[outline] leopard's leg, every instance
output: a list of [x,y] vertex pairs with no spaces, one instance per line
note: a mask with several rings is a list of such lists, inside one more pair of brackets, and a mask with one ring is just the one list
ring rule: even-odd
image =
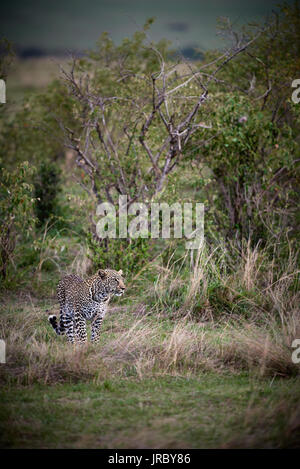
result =
[[80,343],[78,344],[83,344],[87,342],[87,338],[86,321],[78,312],[77,314],[75,314],[74,322],[75,332],[76,342]]
[[56,332],[60,335],[65,335],[66,331],[66,308],[66,304],[65,289],[64,285],[62,281],[60,281],[57,288],[57,296],[60,307],[60,317],[59,321],[58,332]]
[[65,331],[67,338],[70,343],[74,343],[75,339],[74,332],[74,315],[70,313],[64,315],[64,323]]
[[96,344],[98,344],[99,340],[100,332],[101,325],[105,315],[105,313],[101,312],[99,312],[94,318],[92,322],[91,329],[91,341]]
[[62,310],[60,312],[59,330],[59,332],[60,335],[65,335],[66,333],[66,317]]

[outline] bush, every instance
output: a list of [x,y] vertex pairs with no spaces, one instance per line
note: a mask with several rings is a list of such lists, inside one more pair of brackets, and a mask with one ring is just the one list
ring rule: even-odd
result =
[[35,211],[39,226],[44,225],[46,221],[54,217],[58,212],[57,196],[60,190],[60,174],[57,165],[51,162],[41,162],[34,184],[34,189],[36,200],[35,207]]
[[141,238],[133,239],[107,239],[98,240],[90,233],[88,233],[88,245],[91,252],[90,258],[96,268],[111,268],[115,270],[122,269],[125,276],[133,275],[145,265],[149,259],[150,255],[150,244],[148,239]]
[[34,168],[30,167],[27,161],[18,166],[15,170],[11,171],[1,168],[0,189],[0,217],[1,221],[0,228],[0,274],[3,280],[7,279],[10,265],[14,265],[13,256],[17,242],[17,236],[24,237],[28,235],[34,224],[35,220],[32,208],[34,203],[33,192],[33,186],[28,182],[34,173]]
[[284,238],[294,224],[296,209],[299,202],[296,190],[299,175],[296,165],[299,146],[293,135],[291,128],[285,124],[280,127],[271,121],[267,113],[263,113],[249,98],[228,93],[225,97],[221,96],[213,113],[214,122],[213,137],[202,150],[202,159],[199,183],[206,196],[205,204],[208,209],[206,221],[207,227],[211,226],[214,232],[216,228],[227,239],[235,239],[241,247],[242,240],[251,238],[255,246],[260,240],[264,245],[267,240],[273,239],[277,242]]

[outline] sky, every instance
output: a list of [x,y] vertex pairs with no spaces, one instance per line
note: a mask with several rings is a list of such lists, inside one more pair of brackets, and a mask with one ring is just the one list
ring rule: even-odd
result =
[[130,37],[134,31],[141,29],[147,18],[156,16],[156,20],[149,33],[150,39],[156,41],[162,38],[166,38],[172,41],[172,46],[177,49],[182,49],[190,47],[197,47],[204,50],[221,46],[221,39],[216,35],[217,17],[229,17],[233,23],[240,24],[247,23],[251,21],[261,21],[277,7],[279,0],[180,0],[46,0],[2,0],[0,10],[0,37],[5,37],[22,49],[37,48],[49,51],[58,50],[62,52],[73,51],[82,51],[93,48],[101,33],[105,31],[109,32],[116,43],[120,43],[124,37]]

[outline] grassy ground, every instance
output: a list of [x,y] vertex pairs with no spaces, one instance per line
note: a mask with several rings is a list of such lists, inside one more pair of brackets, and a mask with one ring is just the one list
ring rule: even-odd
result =
[[[102,383],[59,384],[51,386],[43,385],[35,385],[25,388],[13,387],[8,394],[6,389],[1,392],[1,407],[2,447],[43,448],[205,448],[239,446],[272,447],[293,445],[291,438],[294,424],[290,414],[286,422],[284,399],[296,390],[297,382],[255,382],[244,374],[227,376],[209,373],[203,373],[190,378],[168,375],[149,378],[141,380],[134,377],[106,380]],[[283,406],[281,414],[274,420],[270,414],[275,407]],[[259,408],[262,427],[254,424],[254,416]]]
[[296,368],[287,379],[266,372],[265,363],[254,367],[234,350],[225,327],[208,322],[202,323],[181,319],[175,322],[166,316],[149,314],[137,303],[124,299],[114,302],[103,325],[101,341],[98,347],[90,345],[80,349],[74,348],[55,335],[47,321],[47,308],[53,309],[53,301],[42,301],[25,296],[4,299],[1,309],[1,333],[7,340],[7,365],[1,365],[1,420],[1,447],[36,448],[197,448],[228,447],[297,447],[300,440],[300,384]]

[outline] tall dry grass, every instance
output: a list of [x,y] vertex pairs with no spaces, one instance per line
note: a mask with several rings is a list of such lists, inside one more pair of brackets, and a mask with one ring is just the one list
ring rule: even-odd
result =
[[[274,259],[268,260],[266,252],[248,243],[239,255],[229,260],[234,268],[226,270],[229,253],[222,246],[209,250],[207,246],[198,252],[192,269],[185,272],[187,258],[181,259],[179,268],[170,262],[165,266],[160,265],[154,266],[159,272],[157,279],[145,295],[142,317],[131,314],[132,306],[125,306],[105,319],[99,347],[89,344],[80,348],[68,345],[64,339],[56,336],[48,323],[46,310],[32,304],[22,305],[22,311],[15,313],[4,304],[0,322],[0,331],[7,344],[8,364],[1,372],[1,379],[26,383],[72,381],[82,379],[101,380],[114,375],[134,375],[140,377],[155,373],[190,374],[200,370],[221,372],[225,369],[234,371],[246,369],[264,376],[289,376],[299,374],[299,365],[292,363],[292,341],[300,336],[299,295],[295,281],[298,274],[294,255],[290,254],[281,264],[279,268]],[[147,293],[155,296],[155,304],[147,307]],[[211,285],[218,286],[218,303]],[[172,303],[177,300],[176,314],[172,316]],[[80,257],[86,258],[83,251],[74,262],[74,270]],[[226,307],[220,301],[226,302]]]
[[[204,321],[211,326],[218,326],[226,330],[224,345],[222,347],[221,356],[223,360],[240,366],[259,369],[260,375],[274,374],[285,376],[299,373],[299,366],[291,362],[292,344],[295,338],[300,338],[300,321],[298,280],[300,272],[297,268],[298,253],[289,250],[288,256],[279,258],[270,256],[270,249],[261,249],[259,243],[253,247],[250,240],[239,250],[222,245],[210,249],[206,246],[197,252],[193,266],[184,276],[175,264],[169,263],[165,269],[158,265],[160,272],[154,287],[149,289],[148,294],[156,296],[156,301],[152,307],[155,313],[171,303],[175,293],[180,291],[182,303],[176,312],[178,317],[183,317],[200,323]],[[220,354],[217,347],[213,356],[220,358]],[[187,263],[188,255],[182,261]]]
[[206,347],[204,331],[199,334],[198,329],[183,321],[175,325],[173,329],[163,334],[158,324],[148,322],[147,318],[133,319],[129,328],[116,326],[122,319],[126,313],[119,313],[113,324],[113,333],[105,335],[99,346],[88,344],[84,346],[76,346],[69,344],[62,338],[57,337],[47,324],[46,315],[43,315],[43,324],[41,320],[42,312],[37,308],[32,312],[28,312],[28,306],[26,311],[18,316],[18,320],[8,321],[1,317],[1,330],[6,341],[7,355],[7,365],[0,370],[0,376],[3,381],[24,384],[31,384],[35,382],[50,383],[84,380],[93,380],[100,381],[113,376],[125,376],[129,373],[142,378],[150,374],[181,373],[189,373],[198,369],[208,369],[213,366],[203,352]]
[[[6,337],[7,351],[7,365],[1,369],[1,379],[7,382],[16,382],[20,384],[31,384],[35,382],[48,383],[87,381],[99,382],[117,376],[135,376],[141,379],[158,374],[189,375],[202,371],[212,371],[218,373],[230,371],[234,373],[244,369],[262,376],[291,376],[299,373],[299,366],[291,362],[291,348],[286,345],[282,331],[278,328],[276,334],[252,324],[228,325],[223,328],[208,329],[204,326],[185,320],[181,320],[163,333],[159,324],[146,318],[134,319],[129,328],[121,327],[114,333],[104,332],[99,345],[74,346],[66,343],[64,339],[56,337],[53,332],[48,330],[45,316],[45,324],[41,325],[39,320],[38,331],[33,330],[35,318],[30,314],[24,324],[11,324]],[[122,321],[126,313],[121,312],[114,321]]]

